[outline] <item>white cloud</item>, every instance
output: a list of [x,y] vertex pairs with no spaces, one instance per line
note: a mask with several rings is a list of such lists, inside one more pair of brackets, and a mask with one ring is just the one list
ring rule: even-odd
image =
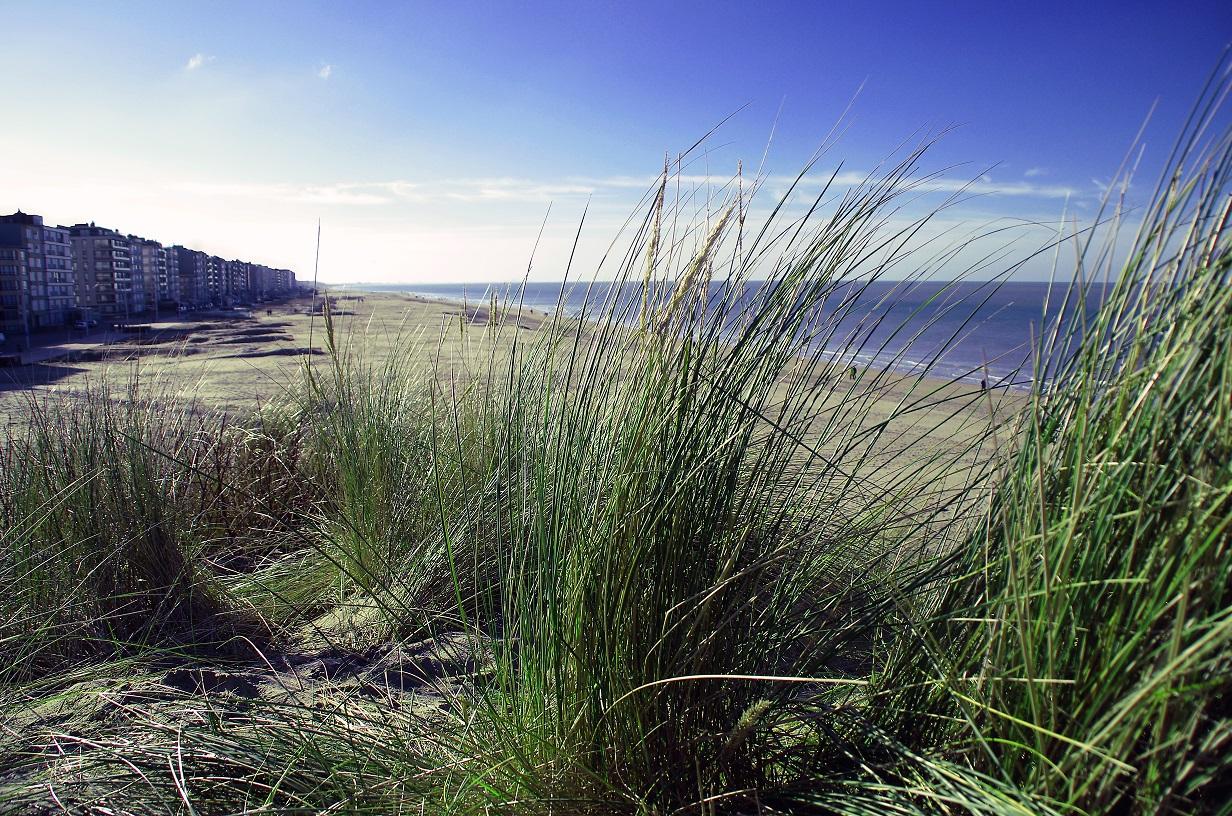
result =
[[1024,177],[1028,178],[1032,178],[1047,175],[1049,172],[1047,168],[1041,167],[1031,167],[1024,172]]
[[324,64],[317,72],[318,77],[324,80],[329,79],[333,72],[333,68],[332,64]]
[[284,203],[355,206],[360,205],[381,205],[395,203],[396,198],[407,198],[402,193],[407,189],[404,182],[384,182],[370,185],[359,183],[313,184],[269,183],[205,183],[192,182],[177,185],[179,189],[201,195],[263,200]]
[[592,196],[596,191],[595,184],[554,181],[540,181],[516,178],[472,178],[468,179],[455,179],[441,183],[441,188],[436,193],[459,201],[495,201],[548,202],[556,199]]
[[184,71],[194,71],[215,60],[214,56],[198,52],[189,58],[184,67]]
[[[1044,185],[1027,182],[998,182],[986,173],[973,179],[966,178],[924,177],[910,178],[901,182],[900,186],[916,192],[939,193],[966,193],[982,195],[1058,199],[1080,195],[1082,191],[1066,185]],[[785,192],[788,187],[794,184],[797,191],[813,189],[828,184],[833,188],[856,187],[876,180],[875,176],[855,171],[844,171],[832,177],[820,171],[800,179],[786,175],[766,175],[759,180],[746,176],[744,181],[746,192],[751,184],[758,183],[765,189]],[[633,188],[648,190],[659,181],[656,177],[613,176],[608,178],[576,177],[568,180],[595,190],[607,188]],[[670,178],[671,185],[699,186],[708,184],[720,189],[732,182],[728,176],[681,175]]]
[[982,195],[1062,199],[1079,195],[1081,191],[1072,187],[1061,185],[1041,185],[1024,182],[997,182],[986,176],[982,176],[973,182],[940,178],[922,181],[917,189],[932,192],[963,192]]

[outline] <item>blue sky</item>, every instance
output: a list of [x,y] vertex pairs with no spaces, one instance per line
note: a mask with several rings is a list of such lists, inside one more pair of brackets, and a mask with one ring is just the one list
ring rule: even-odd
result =
[[1090,212],[1154,102],[1142,174],[1149,177],[1232,33],[1232,4],[1218,3],[797,3],[58,3],[0,2],[5,103],[0,106],[0,209],[22,208],[64,223],[86,220],[226,255],[311,270],[316,218],[323,219],[322,280],[429,281],[508,279],[522,274],[549,203],[553,207],[534,275],[556,279],[583,206],[591,207],[582,248],[584,262],[599,256],[652,179],[665,153],[676,154],[733,112],[687,173],[729,178],[739,160],[757,167],[774,128],[766,165],[768,197],[809,158],[860,88],[840,139],[818,168],[867,172],[905,140],[946,129],[925,165],[956,183],[978,178],[977,197],[948,211],[941,225],[957,228],[1010,216],[1046,221]]

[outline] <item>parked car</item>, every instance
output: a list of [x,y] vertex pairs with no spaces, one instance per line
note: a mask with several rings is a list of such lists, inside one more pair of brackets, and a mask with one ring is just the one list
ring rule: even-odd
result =
[[79,319],[73,322],[72,327],[79,330],[85,330],[88,328],[87,321]]

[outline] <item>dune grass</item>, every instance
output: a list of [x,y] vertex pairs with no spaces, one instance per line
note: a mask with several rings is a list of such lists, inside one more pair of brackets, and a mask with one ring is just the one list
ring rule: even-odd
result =
[[1056,387],[1036,396],[1025,415],[1016,456],[1008,462],[987,510],[963,547],[943,562],[945,579],[900,657],[887,661],[884,703],[874,707],[899,739],[948,742],[974,765],[1035,793],[1094,812],[1187,812],[1226,809],[1232,798],[1227,765],[1232,729],[1227,703],[1232,687],[1232,427],[1232,259],[1229,255],[1227,170],[1232,143],[1222,134],[1200,152],[1191,147],[1204,122],[1197,121],[1160,186],[1121,268],[1083,271],[1082,279],[1110,287],[1103,308],[1081,329],[1084,339],[1069,356],[1076,329],[1063,326],[1052,350],[1059,369]]
[[[697,224],[665,175],[615,263],[616,286],[597,288],[580,319],[559,314],[534,332],[516,330],[516,307],[491,325],[454,327],[468,353],[428,371],[395,354],[378,364],[345,347],[327,313],[328,358],[306,359],[298,384],[242,421],[139,387],[69,403],[31,402],[32,427],[10,439],[0,464],[3,553],[0,569],[0,799],[10,812],[305,813],[1084,813],[1227,812],[1232,554],[1232,240],[1227,232],[1229,135],[1207,131],[1209,111],[1186,134],[1126,256],[1091,243],[1059,296],[1085,303],[1085,288],[1108,281],[1102,307],[1093,317],[1077,307],[1040,334],[1038,364],[1053,374],[1008,421],[996,396],[853,364],[868,333],[843,334],[839,319],[867,281],[926,262],[910,242],[925,218],[900,226],[886,217],[923,181],[920,150],[858,188],[822,192],[804,219],[779,211],[762,231],[746,230],[748,200],[738,184]],[[434,673],[395,689],[388,681],[392,654],[430,654]],[[946,449],[911,449],[921,429],[953,429]]]

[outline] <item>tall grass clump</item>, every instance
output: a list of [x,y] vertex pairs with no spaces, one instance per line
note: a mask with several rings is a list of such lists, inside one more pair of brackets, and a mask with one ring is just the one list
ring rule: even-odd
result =
[[[1104,240],[1087,239],[1071,298],[1101,286],[1104,304],[1093,317],[1080,312],[1039,345],[1058,372],[1047,388],[1038,388],[1023,418],[1015,454],[1007,460],[987,510],[962,547],[943,562],[939,589],[914,601],[920,616],[885,667],[871,709],[904,743],[944,745],[944,754],[1068,811],[1094,813],[1227,812],[1232,770],[1232,454],[1232,234],[1229,230],[1232,142],[1207,109],[1193,119],[1148,206],[1131,217],[1117,208]],[[1140,217],[1127,252],[1116,252],[1116,244]]]
[[[252,576],[254,584],[279,587],[266,599],[284,614],[313,618],[318,635],[333,644],[354,636],[367,643],[439,630],[442,620],[457,619],[455,578],[466,583],[465,596],[473,599],[475,582],[485,580],[483,564],[472,561],[463,572],[452,572],[446,559],[442,518],[460,517],[475,499],[468,475],[475,470],[474,424],[465,416],[473,400],[459,394],[475,386],[448,379],[456,397],[445,405],[432,390],[438,376],[424,361],[424,338],[405,334],[395,341],[395,353],[379,363],[338,335],[328,306],[323,315],[329,360],[321,366],[306,365],[300,381],[266,408],[280,429],[275,436],[296,436],[301,457],[296,472],[316,487],[321,499],[301,529],[312,542],[296,549],[293,558],[269,562]],[[449,445],[437,446],[437,432],[446,426],[457,436]]]
[[475,807],[512,808],[528,799],[570,812],[601,808],[627,812],[743,811],[855,772],[862,762],[844,719],[861,704],[882,618],[914,581],[921,553],[947,548],[955,497],[942,486],[971,484],[963,457],[989,442],[986,421],[934,456],[918,450],[908,465],[886,469],[881,454],[922,429],[914,416],[964,417],[979,397],[968,389],[960,397],[927,381],[874,370],[849,374],[875,315],[849,339],[839,325],[867,283],[911,255],[898,247],[922,222],[889,228],[881,216],[921,182],[914,153],[884,175],[833,197],[823,215],[743,235],[744,200],[734,194],[707,224],[685,231],[660,193],[609,284],[599,287],[579,320],[556,319],[536,341],[488,367],[483,387],[468,393],[480,402],[478,434],[442,428],[434,449],[479,445],[475,471],[458,473],[472,499],[462,515],[442,519],[450,563],[467,572],[477,549],[497,569],[485,602],[464,622],[496,645],[496,675],[454,738],[474,754],[460,783]]
[[3,515],[3,561],[0,578],[0,676],[7,680],[30,676],[129,646],[170,638],[186,645],[220,641],[239,631],[257,635],[263,625],[228,600],[207,560],[234,557],[253,545],[252,528],[267,527],[260,509],[237,503],[229,486],[265,482],[266,489],[285,494],[289,485],[270,470],[226,421],[199,408],[137,394],[136,386],[116,392],[106,383],[84,400],[29,399],[30,423],[25,433],[11,434],[0,462],[0,511]]

